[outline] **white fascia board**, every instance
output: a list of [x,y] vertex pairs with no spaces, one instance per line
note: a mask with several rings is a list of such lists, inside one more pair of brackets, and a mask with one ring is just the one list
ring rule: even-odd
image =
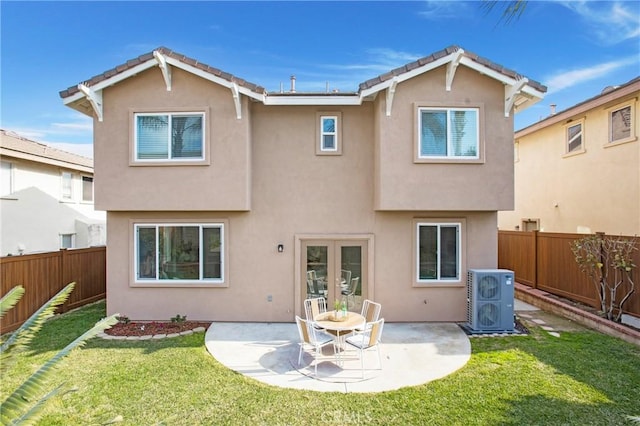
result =
[[[234,83],[234,82],[218,77],[210,73],[170,57],[166,58],[167,63],[191,73],[207,80],[215,83],[227,88],[231,89]],[[244,87],[238,86],[239,93],[243,94],[251,98],[264,102],[265,95],[250,90]]]
[[357,95],[331,96],[302,95],[298,96],[274,96],[270,97],[267,95],[264,101],[265,105],[361,105],[362,101],[362,97]]
[[360,97],[363,98],[386,89],[391,86],[396,78],[398,83],[402,82],[429,71],[446,64],[455,58],[456,52],[455,52],[430,63],[406,72],[395,77],[394,79],[390,79],[364,90],[360,93]]
[[65,161],[42,156],[38,155],[4,148],[0,148],[0,156],[7,158],[14,158],[33,162],[43,164],[74,170],[93,175],[94,171],[92,167],[82,165]]
[[[133,67],[116,75],[89,87],[96,92],[115,84],[139,73],[147,69],[157,65],[157,60],[154,58]],[[84,98],[85,96],[82,92],[78,92],[73,95],[64,99],[63,102],[65,105]]]

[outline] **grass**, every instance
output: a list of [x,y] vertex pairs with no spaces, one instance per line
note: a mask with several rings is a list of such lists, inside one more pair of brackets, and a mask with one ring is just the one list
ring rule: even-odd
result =
[[[122,415],[122,425],[339,425],[612,425],[631,424],[626,415],[640,415],[640,348],[620,340],[595,332],[563,332],[559,339],[537,328],[528,336],[472,339],[472,356],[467,365],[456,373],[428,384],[375,394],[323,393],[276,388],[247,378],[226,368],[209,355],[204,346],[202,333],[176,338],[141,342],[93,339],[84,348],[74,351],[58,369],[58,379],[76,385],[78,390],[59,399],[48,409],[40,424],[49,425],[98,425]],[[104,315],[105,307],[101,302],[58,317],[46,324],[31,349],[2,380],[0,391],[3,397],[38,366]]]

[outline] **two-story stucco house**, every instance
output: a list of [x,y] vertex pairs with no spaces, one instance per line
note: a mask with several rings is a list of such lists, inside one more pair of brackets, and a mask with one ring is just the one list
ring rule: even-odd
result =
[[13,132],[0,130],[1,181],[0,206],[0,252],[2,256],[25,254],[34,252],[53,251],[63,248],[80,248],[106,244],[106,213],[94,210],[93,195],[93,164],[92,159],[60,150],[28,139]]
[[261,87],[162,47],[59,93],[65,104],[94,118],[96,206],[107,211],[108,237],[107,309],[137,319],[167,319],[179,313],[191,319],[290,322],[301,312],[306,295],[323,294],[330,300],[348,298],[354,311],[365,297],[380,302],[387,321],[463,321],[466,317],[466,270],[497,267],[497,210],[513,209],[513,113],[541,99],[547,89],[539,83],[457,47],[451,47],[362,83],[356,93],[329,93],[267,92]]
[[506,230],[541,230],[551,232],[583,233],[604,232],[610,234],[631,236],[640,234],[640,144],[638,137],[640,77],[619,86],[606,88],[602,93],[554,114],[515,133],[515,211],[499,212],[499,228]]

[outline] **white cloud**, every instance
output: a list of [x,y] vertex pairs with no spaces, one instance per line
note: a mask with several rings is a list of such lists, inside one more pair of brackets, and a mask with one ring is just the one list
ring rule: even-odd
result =
[[469,6],[467,2],[457,1],[432,1],[424,1],[424,9],[417,13],[422,17],[429,20],[456,19],[459,19],[468,12]]
[[613,45],[621,42],[627,40],[640,38],[640,2],[634,1],[595,2],[593,1],[563,1],[558,2],[563,6],[577,13],[592,29],[589,33],[594,34],[600,43],[607,45]]
[[548,94],[554,93],[582,83],[602,77],[614,71],[627,66],[637,64],[637,57],[634,56],[620,60],[602,63],[583,68],[566,71],[553,75],[545,79],[545,83],[548,87]]

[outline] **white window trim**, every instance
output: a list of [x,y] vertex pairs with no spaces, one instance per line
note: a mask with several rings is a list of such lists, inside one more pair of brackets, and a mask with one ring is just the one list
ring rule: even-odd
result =
[[[571,157],[576,155],[585,153],[586,151],[585,145],[586,141],[585,134],[585,117],[579,119],[575,119],[569,122],[564,125],[564,151],[563,158]],[[570,128],[580,125],[581,129],[579,135],[581,138],[581,144],[580,148],[574,151],[569,151],[569,146],[570,142],[568,133]]]
[[[163,164],[190,163],[201,163],[207,159],[207,152],[206,148],[207,134],[206,130],[207,128],[206,113],[202,111],[175,111],[133,112],[133,162],[136,164]],[[202,152],[201,157],[193,158],[184,157],[176,158],[171,158],[171,123],[172,117],[178,115],[200,115],[202,118]],[[164,115],[169,117],[169,121],[167,139],[168,159],[142,159],[138,158],[138,131],[137,120],[139,116],[160,116]]]
[[[93,204],[94,202],[95,193],[94,186],[94,177],[90,175],[86,175],[82,174],[80,178],[81,188],[81,202],[85,204]],[[84,179],[86,178],[90,178],[91,180],[92,186],[91,184],[92,190],[92,196],[91,200],[86,200],[84,197]]]
[[[61,248],[69,249],[76,248],[76,234],[74,233],[61,233],[59,234],[60,238],[60,248]],[[65,236],[70,236],[71,238],[71,247],[64,247],[63,240]]]
[[[414,105],[415,116],[414,133],[414,163],[445,163],[478,164],[484,163],[484,104],[480,103],[466,104],[451,103],[417,102]],[[421,155],[422,134],[421,130],[422,122],[422,110],[443,110],[447,111],[460,110],[465,110],[476,111],[477,145],[476,156],[425,156]],[[447,144],[449,144],[449,135],[447,135]]]
[[[607,139],[604,147],[610,147],[636,141],[638,138],[636,134],[635,105],[635,98],[608,108],[606,108],[607,118]],[[611,121],[613,112],[626,108],[626,107],[630,107],[630,115],[631,119],[630,128],[630,135],[629,137],[616,140],[612,140],[612,125]]]
[[[342,155],[342,113],[338,111],[321,111],[316,113],[316,136],[315,140],[316,146],[316,155],[325,155],[329,156],[336,155]],[[330,118],[335,120],[335,132],[324,132],[323,121]],[[333,135],[335,139],[335,147],[332,149],[328,149],[324,148],[324,135]]]
[[[460,285],[464,283],[462,276],[463,265],[465,261],[464,245],[465,243],[464,233],[466,228],[464,219],[453,219],[436,218],[432,219],[416,219],[413,221],[414,235],[414,285],[419,287],[439,285]],[[438,226],[438,230],[443,226],[457,226],[457,252],[456,250],[457,265],[456,278],[438,278],[433,280],[420,278],[420,226]],[[437,266],[438,270],[437,275],[440,276],[440,265],[439,260]],[[438,231],[438,240],[441,234]]]
[[[131,265],[131,269],[133,273],[132,286],[137,287],[209,287],[213,286],[220,287],[227,287],[227,258],[226,229],[227,225],[226,221],[200,222],[172,222],[168,221],[160,222],[132,221],[133,229],[132,237],[133,243],[133,256]],[[203,242],[202,228],[219,228],[221,235],[220,248],[221,278],[204,278],[196,280],[190,279],[186,280],[182,279],[175,279],[165,280],[149,278],[139,278],[138,267],[139,268],[138,229],[143,228],[155,228],[156,242],[155,264],[157,269],[160,264],[159,254],[157,249],[158,245],[158,233],[159,227],[200,227],[199,238],[199,246],[202,247]],[[199,276],[202,277],[204,264],[202,258],[204,251],[200,249],[199,270]]]
[[[75,178],[74,180],[75,174],[68,171],[62,171],[60,177],[61,175],[61,200],[64,202],[71,202],[75,201]],[[70,196],[68,197],[65,196],[65,175],[70,175]]]

